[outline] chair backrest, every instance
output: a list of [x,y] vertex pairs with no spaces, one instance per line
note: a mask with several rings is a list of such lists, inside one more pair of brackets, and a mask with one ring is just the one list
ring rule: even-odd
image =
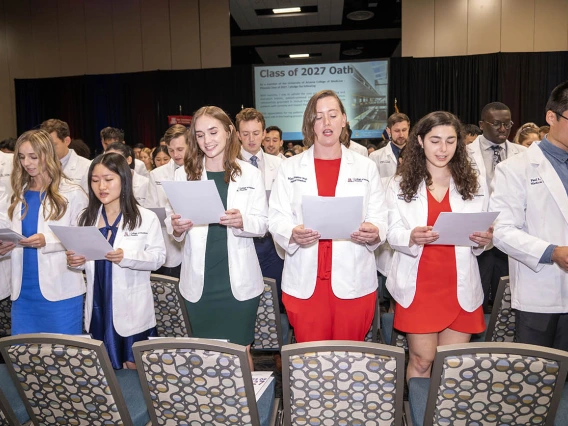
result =
[[377,298],[375,308],[375,314],[373,319],[369,330],[364,339],[365,342],[378,342],[380,333],[380,311],[379,292],[377,292]]
[[430,385],[424,421],[424,426],[486,424],[498,425],[502,424],[519,425],[529,424],[552,425],[561,396],[568,369],[568,352],[531,345],[511,343],[471,343],[463,345],[451,345],[438,347],[432,370]]
[[14,411],[11,407],[2,390],[0,390],[0,426],[19,426],[22,424],[18,420]]
[[239,345],[204,339],[186,338],[166,338],[134,343],[133,350],[147,407],[153,425],[197,424],[220,425],[231,424],[259,426],[260,423],[246,348]]
[[502,277],[500,280],[489,322],[487,326],[486,341],[499,342],[515,342],[515,313],[511,305],[511,293],[509,277]]
[[331,424],[374,424],[380,426],[402,425],[402,416],[404,381],[404,351],[400,348],[374,343],[347,341],[322,341],[287,345],[282,348],[282,362],[284,421],[284,425]]
[[11,309],[12,303],[10,297],[8,297],[0,301],[0,338],[5,337],[11,335]]
[[0,349],[19,393],[34,424],[83,424],[87,425],[122,424],[126,426],[133,425],[103,342],[79,337],[47,334],[29,334],[9,337],[0,340]]
[[160,337],[187,337],[191,336],[191,329],[189,319],[184,301],[179,292],[179,281],[177,278],[156,274],[151,274],[151,285],[153,293],[157,335]]
[[256,317],[254,335],[255,339],[253,345],[253,349],[272,349],[279,350],[285,342],[283,340],[283,333],[281,323],[281,316],[278,303],[276,281],[270,278],[264,278],[264,290],[261,296]]

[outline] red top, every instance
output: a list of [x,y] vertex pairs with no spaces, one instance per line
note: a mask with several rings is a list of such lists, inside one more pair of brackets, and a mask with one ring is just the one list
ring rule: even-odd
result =
[[[318,189],[318,196],[324,196],[331,197],[335,196],[335,191],[337,184],[341,162],[341,158],[337,159],[331,160],[314,159],[316,178]],[[318,267],[317,278],[331,280],[332,256],[332,240],[319,240],[318,253]]]
[[[439,245],[424,245],[418,268],[415,297],[408,309],[396,304],[394,327],[401,331],[412,333],[427,333],[440,332],[449,327],[454,330],[466,333],[478,333],[484,330],[485,326],[482,308],[470,313],[462,309],[457,298],[457,274],[455,246]],[[433,226],[441,212],[451,212],[449,189],[440,203],[427,190],[428,208],[427,226]]]

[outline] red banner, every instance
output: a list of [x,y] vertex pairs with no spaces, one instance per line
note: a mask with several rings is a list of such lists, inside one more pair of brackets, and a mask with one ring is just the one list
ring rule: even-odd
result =
[[192,116],[182,115],[169,115],[168,118],[168,124],[171,126],[177,124],[185,125],[186,126],[190,126],[192,121]]

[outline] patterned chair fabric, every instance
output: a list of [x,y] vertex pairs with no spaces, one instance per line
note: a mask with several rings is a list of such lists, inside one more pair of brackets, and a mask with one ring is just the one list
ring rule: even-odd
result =
[[131,425],[130,419],[121,416],[116,397],[111,391],[97,353],[93,350],[60,344],[36,343],[31,344],[21,343],[8,346],[7,351],[13,367],[38,424],[53,424],[88,425],[100,426],[112,424]]
[[488,328],[487,339],[493,342],[515,342],[515,322],[516,320],[514,311],[511,305],[511,290],[508,276],[501,279],[495,300],[496,304],[493,309],[497,311],[492,313]]
[[437,395],[432,425],[451,425],[455,426],[478,425],[540,425],[545,423],[559,374],[560,369],[558,361],[532,356],[497,353],[476,353],[444,357],[440,384]]
[[264,290],[261,296],[256,318],[254,335],[255,339],[253,345],[253,349],[272,350],[280,350],[283,344],[286,344],[284,335],[287,335],[289,331],[289,324],[283,324],[288,326],[286,331],[282,324],[287,322],[287,316],[280,313],[277,298],[275,295],[276,287],[276,282],[272,279],[264,278]]
[[0,301],[0,338],[12,335],[11,334],[11,309],[12,303],[9,296],[8,297]]
[[[300,346],[305,344],[284,347],[282,354],[283,361],[285,425],[373,425],[380,426],[401,425],[402,419],[404,352],[390,347],[388,351],[398,351],[397,355],[385,354],[358,351],[355,347],[351,350],[340,349],[328,350],[323,346],[316,352],[309,348],[299,353],[287,353],[293,350],[293,346]],[[325,342],[331,345],[338,342]],[[379,348],[385,345],[372,345]]]
[[177,283],[177,279],[156,274],[151,274],[151,283],[154,300],[154,307],[156,319],[156,329],[159,337],[186,337],[190,336],[189,323],[184,303],[178,292]]
[[241,357],[235,354],[225,353],[212,350],[176,348],[137,349],[135,345],[135,354],[142,384],[146,381],[151,401],[152,407],[148,406],[153,424],[158,425],[251,425],[259,425],[258,415],[254,393],[247,395],[241,362],[247,362],[244,349]]

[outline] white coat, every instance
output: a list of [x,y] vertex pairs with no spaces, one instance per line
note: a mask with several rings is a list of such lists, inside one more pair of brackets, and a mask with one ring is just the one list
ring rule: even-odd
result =
[[[227,209],[237,209],[242,213],[243,226],[242,230],[231,227],[227,229],[227,242],[230,282],[233,295],[239,301],[248,300],[257,296],[262,293],[264,286],[262,274],[256,253],[253,238],[265,235],[268,227],[266,193],[260,170],[243,160],[237,160],[242,173],[229,183],[227,199]],[[175,240],[181,241],[185,239],[183,249],[183,257],[179,284],[182,297],[191,302],[198,302],[202,296],[204,285],[205,255],[208,230],[208,225],[195,226]],[[180,168],[175,172],[175,181],[187,181],[187,176],[184,169]],[[166,222],[171,224],[171,210],[167,208],[167,217]],[[200,180],[207,180],[207,175],[204,171]]]
[[[147,196],[145,202],[145,207],[150,208],[166,207],[169,203],[167,196],[162,186],[162,181],[173,181],[175,177],[176,164],[173,159],[166,164],[151,171],[148,186]],[[178,266],[181,262],[182,258],[182,245],[168,234],[166,227],[161,227],[166,249],[166,258],[164,266],[171,268]]]
[[150,173],[147,169],[145,163],[138,159],[134,159],[135,164],[135,168],[133,169],[140,175],[149,178]]
[[149,178],[141,175],[134,171],[132,175],[132,181],[133,193],[136,200],[140,206],[146,206],[146,199],[148,191],[149,182]]
[[492,186],[493,190],[489,207],[490,211],[500,211],[494,227],[494,245],[510,256],[510,274],[516,278],[511,281],[512,307],[526,312],[555,313],[568,313],[568,274],[555,264],[540,264],[539,261],[549,244],[568,246],[568,198],[563,184],[553,167],[535,142],[525,152],[499,164],[496,168]]
[[[293,228],[303,223],[302,206],[302,196],[307,195],[317,196],[318,192],[314,161],[314,150],[313,145],[309,150],[290,158],[281,164],[277,178],[271,194],[269,213],[269,227],[274,239],[286,252],[282,281],[282,291],[297,298],[308,299],[314,292],[316,283],[318,259],[318,244],[314,243],[308,247],[301,247],[295,243],[290,243]],[[364,200],[362,222],[369,222],[378,227],[381,242],[385,240],[387,223],[387,211],[384,199],[384,191],[375,165],[368,159],[356,154],[342,145],[342,159],[335,193],[335,197],[363,196]],[[372,293],[378,287],[375,260],[373,252],[380,243],[372,245],[363,245],[347,240],[332,240],[332,288],[335,295],[343,299],[352,299]]]
[[[385,277],[387,277],[390,271],[394,254],[394,250],[389,246],[391,245],[386,241],[378,247],[375,251],[377,270],[379,272]],[[388,188],[389,182],[395,177],[382,177],[381,180],[384,189]]]
[[368,151],[366,147],[356,142],[351,140],[350,142],[349,149],[365,157],[368,157]]
[[[124,337],[133,335],[149,329],[156,325],[153,297],[150,281],[151,271],[158,269],[165,261],[166,251],[160,228],[159,218],[152,212],[139,206],[140,213],[142,217],[141,224],[133,230],[123,229],[123,218],[119,221],[117,234],[113,246],[114,250],[121,248],[124,253],[124,259],[118,264],[112,264],[112,294],[113,324],[118,334]],[[87,281],[87,290],[85,306],[85,330],[89,330],[92,314],[94,287],[95,261],[88,261],[85,265]],[[99,209],[96,225],[99,221],[101,213]]]
[[71,148],[69,151],[70,156],[63,170],[64,174],[72,181],[77,184],[81,186],[85,191],[88,195],[89,188],[88,177],[88,171],[92,161],[80,156]]
[[276,178],[279,166],[282,162],[282,159],[276,156],[270,155],[263,152],[263,158],[265,162],[264,174],[264,178],[265,190],[270,191]]
[[[405,201],[400,191],[400,176],[392,179],[387,190],[387,199],[389,214],[388,242],[395,251],[391,269],[385,285],[393,297],[400,305],[406,308],[411,304],[415,296],[418,267],[424,246],[415,245],[409,248],[411,231],[418,226],[427,226],[428,207],[427,188],[425,182],[421,183],[415,196],[409,203]],[[457,277],[457,296],[460,307],[471,313],[483,303],[483,293],[477,260],[474,256],[483,253],[483,248],[476,248],[455,246]],[[483,177],[478,179],[480,187],[472,200],[463,200],[461,195],[457,190],[452,178],[450,182],[450,204],[453,212],[481,212],[487,210],[488,198],[487,189]]]
[[[10,154],[0,151],[0,227],[10,227],[8,220],[7,212],[10,204],[10,199],[12,192],[10,178],[12,172],[13,162],[13,154]],[[9,296],[11,292],[11,261],[9,255],[0,258],[0,300],[2,300]]]
[[[64,247],[49,227],[49,225],[76,226],[80,214],[89,202],[87,196],[81,187],[66,180],[61,183],[59,190],[61,194],[68,200],[67,209],[62,219],[45,221],[43,215],[41,206],[38,215],[37,233],[44,234],[46,243],[44,247],[38,250],[38,274],[40,291],[45,298],[50,301],[58,301],[71,298],[85,293],[85,283],[81,272],[67,267],[67,260]],[[17,300],[21,291],[23,264],[23,247],[16,246],[11,253],[12,281],[12,300]],[[16,205],[11,225],[14,231],[21,234],[22,230],[21,212],[22,204],[21,202]]]
[[369,158],[374,161],[378,169],[380,177],[383,178],[394,176],[396,172],[398,164],[396,157],[392,149],[391,143],[390,141],[387,145],[380,149],[371,153]]
[[[471,143],[467,145],[468,153],[475,163],[479,172],[480,176],[486,177],[486,168],[481,151],[480,138],[483,138],[483,135],[480,135]],[[514,156],[526,151],[526,147],[507,141],[506,142],[507,156],[507,160]]]

